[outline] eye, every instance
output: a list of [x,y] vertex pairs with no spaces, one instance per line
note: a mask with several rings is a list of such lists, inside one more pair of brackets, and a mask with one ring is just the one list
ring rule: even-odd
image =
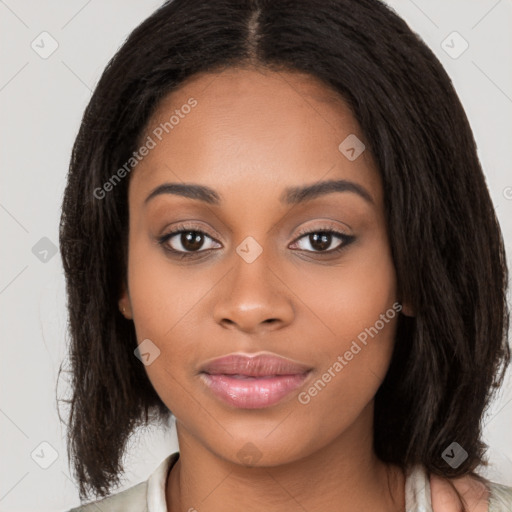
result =
[[299,249],[320,254],[330,254],[339,252],[345,249],[349,244],[355,240],[354,236],[330,228],[324,229],[305,230],[300,232],[300,236],[294,244],[298,244],[302,241],[306,243],[301,247],[299,245]]
[[164,247],[164,249],[172,253],[187,255],[188,254],[203,252],[213,248],[212,243],[218,243],[205,232],[193,226],[179,225],[173,230],[165,234],[158,239],[158,243]]
[[[173,230],[165,234],[158,239],[158,243],[167,251],[173,254],[184,257],[191,256],[208,251],[215,248],[221,247],[221,244],[211,237],[205,232],[195,226],[179,225]],[[329,228],[319,228],[312,230],[304,230],[299,232],[299,238],[291,245],[298,245],[300,250],[315,253],[321,255],[327,255],[339,252],[345,249],[349,244],[355,240],[354,236]]]

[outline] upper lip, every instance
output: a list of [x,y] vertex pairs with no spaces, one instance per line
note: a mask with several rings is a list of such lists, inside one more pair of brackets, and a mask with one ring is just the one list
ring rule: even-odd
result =
[[304,374],[312,368],[308,366],[273,354],[260,354],[251,356],[243,354],[229,354],[229,355],[211,360],[203,365],[199,371],[210,374],[239,375],[257,377],[268,376]]

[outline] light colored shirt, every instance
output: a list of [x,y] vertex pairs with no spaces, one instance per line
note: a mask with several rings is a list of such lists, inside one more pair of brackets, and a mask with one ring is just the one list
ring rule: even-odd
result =
[[[147,480],[109,497],[69,510],[68,512],[167,512],[166,497],[166,488],[167,480],[170,470],[179,457],[179,452],[174,452],[164,459]],[[418,465],[411,468],[406,475],[405,492],[406,512],[432,512],[430,481],[423,467]],[[512,512],[512,487],[504,486],[493,482],[490,487],[489,512]]]

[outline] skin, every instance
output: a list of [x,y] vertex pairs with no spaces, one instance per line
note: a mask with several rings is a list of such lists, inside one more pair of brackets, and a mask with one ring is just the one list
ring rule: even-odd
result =
[[[363,134],[345,103],[315,78],[298,73],[278,73],[247,68],[194,76],[160,103],[141,141],[192,97],[198,104],[146,155],[129,177],[129,247],[127,284],[118,304],[133,321],[139,342],[149,338],[161,353],[145,370],[156,391],[175,416],[181,456],[167,479],[166,494],[169,511],[303,511],[336,510],[341,512],[357,510],[404,511],[404,476],[400,468],[380,462],[372,450],[374,396],[390,364],[397,317],[393,317],[308,404],[298,403],[297,393],[309,389],[350,347],[353,340],[395,304],[400,302],[384,216],[384,198],[380,177],[369,150],[350,162],[337,147],[351,133],[364,142]],[[205,361],[234,352],[253,353],[272,352],[314,368],[303,386],[274,406],[258,409],[239,409],[219,401],[202,382],[197,371]],[[341,178],[365,188],[371,202],[350,191],[332,192],[294,206],[279,201],[285,189]],[[190,231],[204,231],[203,243],[190,258],[169,254],[157,240],[183,222]],[[200,184],[213,188],[222,200],[218,205],[174,194],[159,194],[145,204],[145,200],[158,185],[171,182]],[[355,237],[342,252],[323,255],[308,235],[299,235],[301,227],[319,234],[329,228]],[[235,251],[248,236],[256,240],[263,252],[249,264]],[[453,489],[441,480],[432,484],[441,490],[435,512],[459,511],[448,501]],[[246,449],[251,442],[260,457],[246,466],[237,455]],[[179,233],[166,243],[177,251],[188,252]],[[344,244],[344,240],[332,235],[327,251]],[[401,304],[403,314],[413,314],[408,304]]]
[[481,482],[473,477],[467,476],[451,479],[445,479],[432,475],[430,479],[432,504],[434,512],[459,512],[463,511],[461,497],[465,501],[465,512],[488,512],[488,506],[489,492],[486,486]]

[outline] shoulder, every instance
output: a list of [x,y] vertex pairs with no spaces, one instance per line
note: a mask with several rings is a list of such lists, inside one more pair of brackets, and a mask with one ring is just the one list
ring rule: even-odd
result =
[[512,488],[504,485],[493,482],[483,478],[480,479],[469,475],[462,477],[451,479],[444,479],[431,474],[430,478],[432,502],[432,508],[433,512],[458,512],[462,510],[461,505],[460,498],[462,498],[466,507],[472,512],[508,512],[512,511]]
[[179,457],[179,450],[167,456],[152,473],[147,480],[139,483],[127,489],[99,500],[85,504],[67,511],[70,512],[143,512],[149,509],[156,511],[163,511],[167,510],[166,504],[165,489],[168,474],[170,470],[177,461]]
[[146,509],[147,503],[147,482],[144,481],[125,490],[102,499],[79,506],[68,511],[69,512],[97,512],[101,509],[101,512],[140,512]]

